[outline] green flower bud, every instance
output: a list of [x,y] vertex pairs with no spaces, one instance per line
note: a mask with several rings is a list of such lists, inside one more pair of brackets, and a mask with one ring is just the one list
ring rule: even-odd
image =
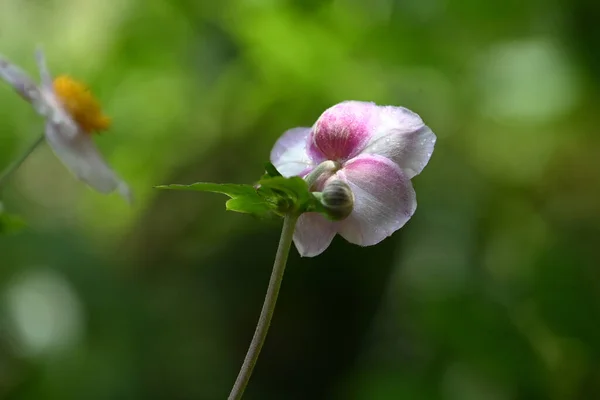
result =
[[354,200],[353,194],[348,184],[340,180],[334,180],[326,185],[323,190],[321,196],[321,202],[332,220],[342,220],[349,216],[353,210]]

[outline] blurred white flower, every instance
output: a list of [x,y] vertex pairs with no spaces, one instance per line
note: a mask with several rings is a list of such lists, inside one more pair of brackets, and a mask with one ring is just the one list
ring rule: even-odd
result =
[[57,156],[79,179],[101,193],[107,194],[117,190],[127,201],[132,202],[129,186],[117,176],[101,156],[92,139],[92,133],[99,132],[109,128],[111,120],[103,113],[99,104],[86,86],[67,76],[60,76],[53,80],[48,70],[43,52],[39,49],[35,54],[42,82],[37,84],[21,69],[0,55],[0,77],[13,87],[24,99],[31,103],[34,109],[46,119],[45,130],[46,140]]

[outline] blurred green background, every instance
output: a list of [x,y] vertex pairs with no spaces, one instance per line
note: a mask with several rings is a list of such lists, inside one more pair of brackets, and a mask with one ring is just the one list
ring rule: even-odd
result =
[[[311,125],[326,108],[346,98],[405,106],[419,113],[439,137],[430,165],[414,181],[419,203],[417,213],[403,229],[376,247],[360,248],[336,238],[331,248],[314,259],[301,259],[293,250],[272,328],[245,399],[456,400],[600,400],[600,114],[600,5],[593,0],[540,0],[481,2],[465,0],[49,0],[0,0],[0,52],[38,78],[32,51],[41,44],[54,74],[67,73],[88,83],[114,120],[113,129],[95,139],[112,166],[134,188],[137,203],[131,208],[117,196],[102,196],[79,184],[44,145],[16,173],[2,198],[6,208],[28,220],[25,232],[0,238],[0,398],[24,400],[225,399],[235,378],[258,319],[279,233],[278,221],[259,221],[223,210],[225,198],[220,195],[155,191],[152,185],[201,181],[250,183],[260,176],[274,141],[286,128]],[[3,82],[0,86],[0,168],[6,167],[42,130],[42,119]]]

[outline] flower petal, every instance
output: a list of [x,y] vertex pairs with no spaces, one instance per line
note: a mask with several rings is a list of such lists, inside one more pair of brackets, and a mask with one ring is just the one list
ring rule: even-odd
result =
[[0,77],[16,90],[18,94],[33,105],[37,112],[43,115],[45,115],[42,111],[44,110],[42,96],[37,84],[21,69],[9,61],[0,54]]
[[271,162],[282,175],[286,177],[297,176],[302,176],[309,172],[313,168],[314,164],[311,158],[307,153],[307,143],[311,128],[301,127],[297,127],[286,131],[277,141],[271,152],[270,158]]
[[327,159],[335,161],[345,161],[360,153],[370,138],[373,124],[372,119],[377,116],[378,108],[374,103],[355,101],[346,101],[335,105],[326,110],[319,118],[315,124],[311,138],[311,143],[310,152],[316,151],[320,151],[325,155]]
[[81,180],[89,185],[100,193],[108,194],[116,190],[128,201],[132,201],[131,193],[126,183],[119,178],[106,163],[98,151],[91,137],[81,132],[75,136],[70,136],[61,132],[66,126],[59,124],[54,124],[50,122],[46,124],[46,135],[47,141],[59,159]]
[[61,126],[61,133],[70,138],[75,138],[79,133],[80,129],[65,109],[61,101],[56,95],[54,90],[52,77],[47,66],[45,56],[42,50],[38,48],[35,52],[35,57],[38,67],[42,84],[40,88],[44,107],[42,111],[38,110],[39,113],[47,118],[52,123]]
[[46,62],[45,56],[41,48],[37,48],[35,52],[35,58],[38,68],[40,75],[42,85],[48,88],[53,88],[53,81]]
[[349,242],[363,246],[375,245],[402,227],[414,213],[417,205],[415,192],[409,179],[395,163],[384,157],[377,155],[360,155],[347,163],[338,173],[338,177],[347,182],[354,195],[354,206],[353,211],[348,218],[338,223],[338,232]]
[[432,154],[436,141],[436,136],[417,114],[403,107],[383,106],[378,108],[378,116],[372,119],[371,136],[362,154],[377,154],[389,158],[401,167],[409,179],[420,173],[427,164]]
[[299,218],[295,230],[293,240],[298,251],[302,257],[313,257],[322,253],[331,243],[336,233],[336,223],[328,220],[320,214],[316,213],[304,213]]

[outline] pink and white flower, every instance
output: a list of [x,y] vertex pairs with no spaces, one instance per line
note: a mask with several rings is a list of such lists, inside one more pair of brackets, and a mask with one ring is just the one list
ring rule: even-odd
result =
[[381,106],[369,102],[345,101],[328,109],[321,115],[312,128],[294,128],[285,132],[276,143],[271,153],[271,162],[284,177],[299,176],[305,177],[319,166],[334,166],[325,169],[311,187],[311,191],[320,192],[334,182],[341,181],[348,185],[353,196],[353,209],[349,216],[340,221],[332,221],[317,213],[305,213],[299,217],[294,236],[294,242],[301,256],[312,257],[321,253],[329,246],[335,235],[339,234],[349,242],[362,246],[375,245],[405,225],[417,209],[416,196],[410,179],[419,174],[428,163],[435,146],[436,136],[417,114],[403,107]]

